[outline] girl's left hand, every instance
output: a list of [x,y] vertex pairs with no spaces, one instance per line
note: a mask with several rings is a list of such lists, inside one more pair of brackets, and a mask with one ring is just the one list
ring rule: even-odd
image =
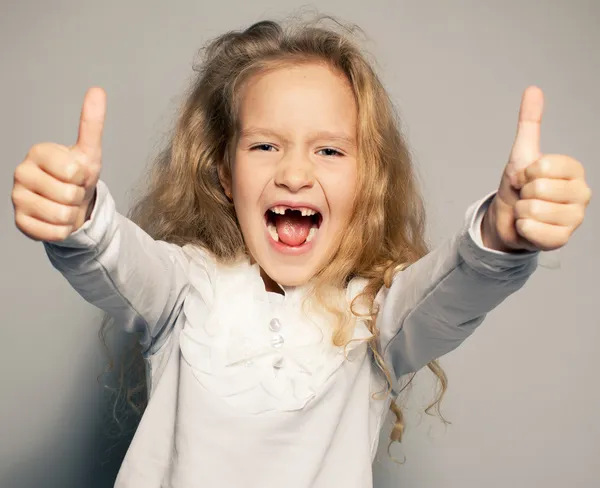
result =
[[548,251],[557,249],[565,245],[573,233],[581,224],[592,193],[586,182],[583,165],[572,157],[561,155],[541,155],[540,150],[540,127],[543,109],[543,93],[538,87],[529,87],[523,94],[516,137],[508,163],[503,174],[499,189],[487,210],[482,223],[482,239],[486,247],[506,252],[527,251]]

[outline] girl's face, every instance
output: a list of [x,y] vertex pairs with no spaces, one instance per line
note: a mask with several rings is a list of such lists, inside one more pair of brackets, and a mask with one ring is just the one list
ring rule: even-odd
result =
[[252,259],[260,265],[268,291],[277,291],[276,283],[286,286],[303,285],[330,261],[347,229],[353,204],[357,178],[357,107],[351,87],[344,77],[325,65],[306,64],[275,69],[250,78],[244,87],[239,113],[240,131],[235,150],[231,182],[222,181],[226,190],[231,190],[238,220]]

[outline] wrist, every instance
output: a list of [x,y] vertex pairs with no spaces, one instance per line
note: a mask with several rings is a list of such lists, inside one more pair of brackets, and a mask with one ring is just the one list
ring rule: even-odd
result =
[[495,210],[496,199],[494,198],[484,214],[481,225],[481,235],[483,244],[486,248],[501,252],[514,252],[514,250],[506,245],[502,240],[497,230],[495,216]]
[[84,223],[88,220],[89,220],[94,209],[97,197],[97,190],[95,186],[93,192],[93,193],[91,198],[85,210],[84,214],[85,216]]
[[83,204],[80,209],[79,214],[77,218],[73,227],[73,232],[77,230],[87,222],[90,218],[95,206],[97,196],[97,192],[95,188],[94,188],[91,199],[88,200],[88,202]]

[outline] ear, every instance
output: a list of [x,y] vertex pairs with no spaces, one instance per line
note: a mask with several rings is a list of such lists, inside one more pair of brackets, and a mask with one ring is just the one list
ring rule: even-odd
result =
[[231,179],[231,175],[229,169],[229,165],[223,160],[218,166],[218,175],[220,183],[228,199],[231,200],[232,198]]

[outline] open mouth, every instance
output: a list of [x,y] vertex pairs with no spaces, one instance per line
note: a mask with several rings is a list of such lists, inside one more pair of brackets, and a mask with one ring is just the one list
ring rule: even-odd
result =
[[312,241],[316,234],[323,220],[321,213],[314,209],[306,207],[290,207],[282,205],[277,205],[268,209],[265,214],[265,221],[269,234],[274,241],[292,247],[299,247]]

